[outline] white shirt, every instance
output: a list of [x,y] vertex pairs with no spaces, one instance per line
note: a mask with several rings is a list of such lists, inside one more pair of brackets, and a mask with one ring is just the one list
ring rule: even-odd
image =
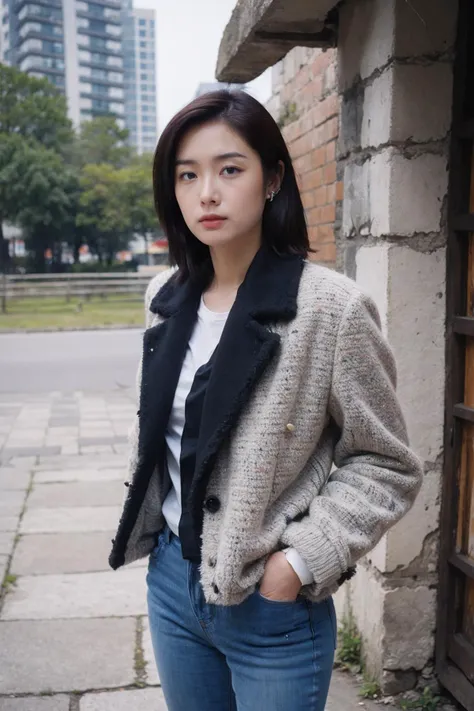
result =
[[[179,524],[181,516],[181,476],[180,467],[181,443],[185,422],[185,411],[186,401],[192,386],[197,370],[208,362],[219,342],[228,316],[228,312],[222,313],[214,312],[207,308],[201,297],[195,326],[188,345],[180,375],[165,436],[167,448],[167,462],[172,486],[163,504],[162,511],[168,525],[175,535],[179,536]],[[304,585],[313,582],[313,577],[305,562],[295,549],[289,548],[284,551],[288,561]]]

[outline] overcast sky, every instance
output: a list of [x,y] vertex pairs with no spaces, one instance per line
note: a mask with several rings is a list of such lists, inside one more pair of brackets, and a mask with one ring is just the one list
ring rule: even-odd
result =
[[[160,132],[177,111],[193,98],[199,83],[215,81],[215,69],[220,39],[237,0],[134,0],[134,7],[155,9],[156,15],[157,48],[158,120]],[[263,103],[270,97],[271,91],[270,69],[247,86],[251,93]]]

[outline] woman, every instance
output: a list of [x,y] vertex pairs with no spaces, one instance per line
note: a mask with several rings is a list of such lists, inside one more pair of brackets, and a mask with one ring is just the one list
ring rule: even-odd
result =
[[302,204],[289,154],[278,127],[264,107],[244,92],[219,91],[197,98],[174,117],[161,136],[154,160],[154,192],[159,219],[168,237],[172,263],[177,267],[153,278],[146,293],[147,327],[139,376],[140,406],[132,439],[131,482],[110,559],[113,569],[150,554],[147,582],[150,626],[157,666],[169,711],[319,711],[325,707],[336,643],[336,622],[331,594],[354,573],[354,565],[410,507],[421,484],[421,464],[408,447],[405,425],[395,393],[395,366],[391,352],[380,332],[376,306],[348,278],[307,261],[309,246]]

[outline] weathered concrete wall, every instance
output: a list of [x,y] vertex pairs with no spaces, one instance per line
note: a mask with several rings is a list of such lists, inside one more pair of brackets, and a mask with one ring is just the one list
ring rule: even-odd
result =
[[434,647],[439,502],[443,451],[444,385],[446,204],[448,184],[448,155],[452,97],[452,68],[457,3],[453,0],[418,0],[416,4],[401,0],[347,0],[340,8],[339,81],[341,100],[338,177],[344,183],[343,222],[336,234],[337,265],[372,295],[380,309],[383,327],[395,351],[399,376],[399,393],[406,416],[412,444],[426,462],[423,489],[412,511],[385,537],[361,565],[358,575],[339,593],[338,608],[350,605],[364,640],[364,655],[369,672],[381,681],[386,692],[397,692],[414,686],[419,672],[431,663]]
[[337,80],[337,53],[333,50],[326,51],[296,47],[285,58],[273,67],[273,95],[267,107],[281,126],[295,166],[307,218],[311,247],[317,251],[311,256],[314,260],[334,267],[336,260],[335,223],[341,211],[342,185],[336,178],[336,148],[339,120],[339,100]]

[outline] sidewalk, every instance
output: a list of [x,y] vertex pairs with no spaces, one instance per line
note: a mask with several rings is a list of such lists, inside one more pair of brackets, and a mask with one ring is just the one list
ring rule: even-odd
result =
[[[153,658],[146,613],[145,583],[146,559],[113,573],[108,567],[107,558],[122,502],[127,449],[126,434],[136,410],[133,393],[125,390],[102,395],[52,393],[48,396],[0,396],[0,581],[9,567],[8,590],[0,603],[0,711],[166,711]],[[350,677],[335,673],[326,711],[389,708],[360,700]]]

